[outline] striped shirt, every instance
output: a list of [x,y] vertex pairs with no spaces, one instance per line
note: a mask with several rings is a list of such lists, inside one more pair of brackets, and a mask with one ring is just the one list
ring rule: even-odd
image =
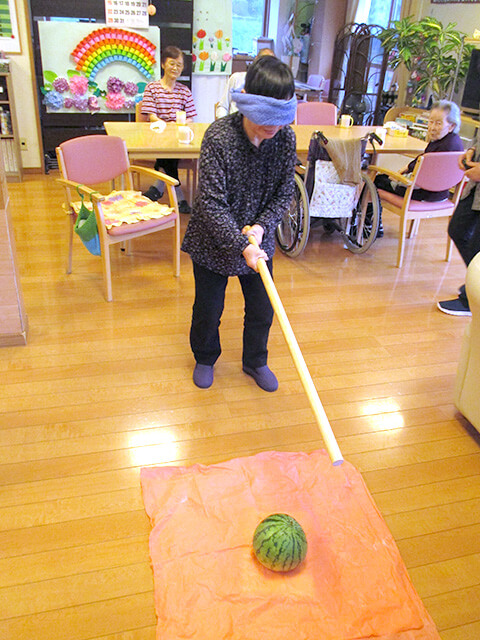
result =
[[172,90],[166,89],[159,80],[149,83],[146,87],[143,95],[142,108],[142,114],[148,115],[153,114],[167,122],[176,122],[176,111],[186,111],[186,118],[192,118],[197,115],[191,91],[183,84],[176,82]]

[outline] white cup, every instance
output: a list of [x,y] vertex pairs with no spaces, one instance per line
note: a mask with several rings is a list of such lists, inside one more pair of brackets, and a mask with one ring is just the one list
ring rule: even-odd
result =
[[185,125],[186,123],[186,112],[184,111],[178,110],[180,111],[176,111],[176,123],[179,125]]
[[354,121],[352,116],[348,114],[342,114],[340,118],[340,126],[344,128],[348,128],[352,126]]
[[375,129],[375,133],[382,141],[382,143],[385,143],[386,139],[387,131],[387,129],[383,127],[378,127]]
[[194,136],[194,132],[190,127],[186,126],[179,126],[177,129],[177,138],[179,143],[186,144],[190,144],[193,140]]

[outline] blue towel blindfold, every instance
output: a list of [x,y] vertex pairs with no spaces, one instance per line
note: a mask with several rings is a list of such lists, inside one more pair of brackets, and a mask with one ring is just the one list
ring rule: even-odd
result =
[[297,99],[295,95],[289,100],[278,99],[271,97],[246,93],[242,93],[239,89],[232,92],[232,99],[235,103],[240,113],[257,125],[272,126],[281,126],[293,123],[296,113],[297,103]]

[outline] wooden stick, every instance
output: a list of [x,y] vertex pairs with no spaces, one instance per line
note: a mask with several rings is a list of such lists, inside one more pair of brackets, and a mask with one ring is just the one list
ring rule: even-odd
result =
[[[264,259],[258,258],[257,267],[273,308],[278,319],[283,333],[310,404],[313,411],[319,428],[327,450],[334,466],[343,463],[343,457],[339,448],[328,419],[294,334],[268,268]],[[258,246],[255,236],[251,235],[247,237],[250,243]]]

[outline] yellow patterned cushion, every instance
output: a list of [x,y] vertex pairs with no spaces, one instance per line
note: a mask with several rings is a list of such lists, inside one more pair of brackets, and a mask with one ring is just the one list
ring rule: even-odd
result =
[[[109,229],[120,226],[123,224],[130,224],[153,219],[159,219],[165,216],[172,214],[173,210],[169,205],[153,202],[138,191],[126,191],[112,191],[101,204],[101,209],[103,213],[106,228]],[[77,214],[81,205],[81,201],[70,203],[73,209]],[[87,208],[91,209],[92,205],[85,197],[84,203]]]

